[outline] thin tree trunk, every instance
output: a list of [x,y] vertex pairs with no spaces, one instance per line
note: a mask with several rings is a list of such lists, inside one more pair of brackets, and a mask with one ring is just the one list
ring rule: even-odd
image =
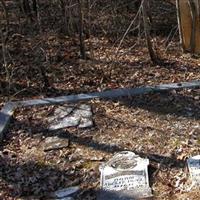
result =
[[6,29],[5,40],[6,42],[8,38],[9,26],[9,20],[8,11],[4,0],[0,0],[1,3],[5,14],[6,24]]
[[90,0],[87,0],[87,14],[88,24],[86,33],[86,37],[89,38],[90,38],[91,32],[91,9],[90,8],[91,4]]
[[151,40],[150,33],[150,29],[149,25],[147,12],[148,6],[148,0],[143,0],[142,3],[143,19],[144,25],[144,29],[146,41],[148,49],[149,54],[152,62],[154,63],[152,64],[159,64],[159,60],[156,54],[155,54]]
[[35,16],[37,16],[38,10],[38,1],[36,0],[32,0],[33,4],[33,11],[35,12]]
[[24,12],[27,16],[30,21],[33,21],[32,17],[31,8],[28,0],[23,0],[23,8]]
[[179,28],[179,32],[180,42],[182,46],[184,53],[185,51],[185,46],[183,40],[183,33],[181,23],[182,25],[180,10],[180,4],[179,0],[176,0],[176,4],[177,14],[177,19]]
[[194,2],[193,0],[189,0],[190,9],[192,21],[191,37],[190,43],[191,49],[191,53],[194,54],[195,52],[195,45],[196,31],[195,32],[196,26],[195,28],[196,24],[196,20],[197,16],[196,10],[195,6],[196,7]]
[[83,29],[83,9],[82,11],[83,7],[83,3],[82,0],[78,0],[78,4],[79,16],[79,32],[80,48],[80,54],[82,59],[86,59],[85,46],[84,40]]
[[33,8],[34,10],[37,18],[37,22],[38,24],[40,33],[42,33],[41,19],[40,12],[40,5],[39,0],[34,0],[33,3],[34,1]]

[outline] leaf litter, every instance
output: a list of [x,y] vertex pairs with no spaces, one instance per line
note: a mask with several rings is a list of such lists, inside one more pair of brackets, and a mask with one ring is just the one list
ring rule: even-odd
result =
[[[1,194],[9,199],[26,196],[35,196],[39,198],[45,198],[51,193],[60,189],[79,185],[80,189],[75,199],[96,199],[96,193],[99,189],[100,174],[98,169],[100,164],[112,157],[114,153],[125,150],[132,151],[142,156],[150,158],[150,181],[155,199],[179,199],[184,198],[197,199],[198,191],[188,189],[191,185],[186,164],[186,159],[192,155],[199,154],[200,126],[200,102],[195,98],[199,90],[184,90],[179,92],[174,91],[167,93],[153,94],[131,98],[125,98],[114,101],[109,101],[95,100],[88,102],[93,108],[95,126],[90,128],[83,129],[75,127],[71,127],[60,130],[52,131],[48,131],[48,116],[59,106],[48,106],[18,109],[3,145],[1,152]],[[69,145],[57,150],[45,151],[42,147],[46,138],[56,136],[63,137],[69,139]]]

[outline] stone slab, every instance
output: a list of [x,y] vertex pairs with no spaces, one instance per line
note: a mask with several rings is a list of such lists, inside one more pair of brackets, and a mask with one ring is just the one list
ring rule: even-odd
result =
[[121,193],[123,199],[136,198],[134,197],[141,198],[152,197],[151,189],[149,186],[149,182],[148,169],[149,161],[148,159],[144,159],[140,157],[134,153],[129,151],[124,151],[115,155],[107,162],[100,166],[101,178],[100,183],[102,190],[100,194],[101,198],[99,199],[103,199],[102,195],[107,199],[112,198],[108,196],[116,196],[116,195],[120,196]]
[[81,118],[80,123],[79,122],[78,128],[89,128],[94,126],[93,120],[90,118]]
[[194,185],[199,186],[200,186],[200,155],[196,155],[198,156],[190,157],[187,161],[187,162],[189,170],[190,176]]
[[74,127],[79,125],[80,120],[81,119],[73,116],[71,116],[61,119],[56,120],[55,122],[50,125],[49,130],[56,130],[65,128],[70,127]]
[[2,109],[0,113],[0,143],[3,139],[3,134],[4,130],[6,130],[9,124],[10,120],[11,119],[13,114],[15,110],[15,104],[14,104],[10,102],[6,104],[5,105]]
[[67,197],[71,197],[77,194],[80,189],[80,187],[78,186],[72,186],[74,187],[63,188],[56,191],[52,193],[51,194],[50,196],[52,197],[61,199]]
[[76,105],[72,104],[74,105],[67,105],[59,106],[59,107],[55,109],[53,116],[50,117],[48,121],[52,124],[50,125],[49,129],[51,130],[54,130],[66,128],[71,127],[88,128],[93,126],[92,114],[92,110],[91,106],[86,104]]
[[66,138],[61,138],[57,136],[53,136],[55,137],[49,137],[45,138],[45,140],[43,146],[44,151],[47,151],[60,149],[65,148],[69,146],[69,140]]

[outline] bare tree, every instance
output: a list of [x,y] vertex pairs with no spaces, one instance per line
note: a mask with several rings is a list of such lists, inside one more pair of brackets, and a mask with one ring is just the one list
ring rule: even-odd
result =
[[148,11],[147,11],[149,7],[148,2],[148,0],[143,0],[142,3],[143,18],[144,28],[145,36],[148,49],[149,54],[152,62],[154,63],[152,64],[159,64],[160,59],[159,59],[154,50],[153,47],[151,40],[150,33],[150,28],[149,24],[150,18],[148,21]]
[[79,16],[79,32],[80,48],[80,54],[82,59],[86,59],[85,46],[84,40],[83,27],[83,0],[78,0],[78,4]]
[[22,7],[24,12],[29,20],[32,21],[33,20],[32,17],[31,9],[30,4],[28,0],[23,0],[22,4],[23,6]]
[[9,29],[9,22],[8,9],[7,8],[4,0],[0,0],[1,3],[4,11],[6,23],[6,27],[5,28],[6,32],[5,36],[5,40],[7,40]]

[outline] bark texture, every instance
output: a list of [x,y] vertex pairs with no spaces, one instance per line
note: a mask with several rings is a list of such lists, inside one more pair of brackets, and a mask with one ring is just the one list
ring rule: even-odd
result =
[[188,52],[192,54],[200,54],[200,0],[177,0],[177,13],[179,25],[179,29],[182,46],[184,52]]

